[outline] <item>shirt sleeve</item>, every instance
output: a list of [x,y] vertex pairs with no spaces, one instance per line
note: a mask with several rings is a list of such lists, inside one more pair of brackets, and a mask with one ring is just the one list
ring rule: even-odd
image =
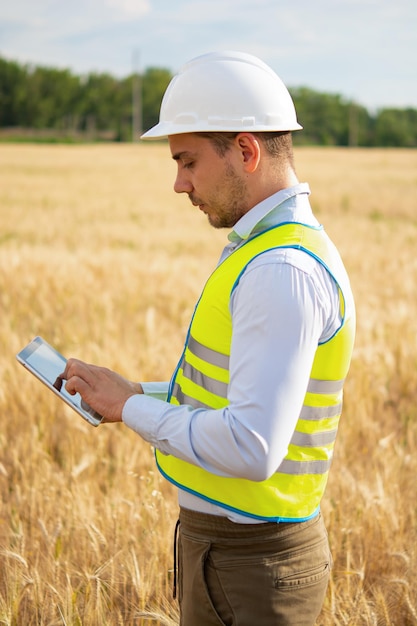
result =
[[163,453],[171,454],[221,476],[240,477],[252,480],[264,480],[274,473],[286,454],[302,406],[317,345],[327,333],[332,333],[339,323],[337,289],[327,272],[315,259],[300,251],[274,251],[261,255],[248,266],[233,294],[230,305],[233,328],[230,362],[229,404],[226,408],[216,410],[194,409],[187,405],[175,406],[154,398],[136,395],[128,399],[123,410],[123,421]]

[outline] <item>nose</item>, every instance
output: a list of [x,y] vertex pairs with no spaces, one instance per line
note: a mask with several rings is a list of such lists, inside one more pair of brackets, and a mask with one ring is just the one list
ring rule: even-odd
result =
[[174,183],[174,191],[177,193],[192,193],[193,187],[185,172],[179,168],[178,169],[176,179]]

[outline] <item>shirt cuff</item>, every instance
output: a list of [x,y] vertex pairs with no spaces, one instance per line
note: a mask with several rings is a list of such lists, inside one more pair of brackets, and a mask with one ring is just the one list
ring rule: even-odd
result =
[[157,436],[159,423],[161,415],[165,410],[167,406],[166,402],[156,398],[143,394],[136,394],[128,398],[122,410],[122,421],[130,428],[151,444],[156,447],[158,446]]
[[167,400],[169,386],[169,382],[141,382],[142,389],[145,395],[149,396],[165,401]]

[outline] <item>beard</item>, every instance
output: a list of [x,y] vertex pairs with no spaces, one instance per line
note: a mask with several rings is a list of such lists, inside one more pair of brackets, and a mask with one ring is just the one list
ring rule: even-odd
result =
[[230,163],[227,162],[225,167],[224,174],[214,189],[210,194],[206,201],[191,193],[189,197],[192,203],[196,205],[204,205],[207,209],[207,215],[210,225],[216,228],[232,228],[237,222],[249,209],[247,201],[247,186],[245,181],[236,172]]

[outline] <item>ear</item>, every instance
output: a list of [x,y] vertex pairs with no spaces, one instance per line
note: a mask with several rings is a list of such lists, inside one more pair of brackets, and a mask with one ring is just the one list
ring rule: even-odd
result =
[[236,142],[242,156],[244,169],[248,173],[253,173],[257,168],[260,162],[261,152],[259,141],[254,134],[247,132],[242,132],[237,135]]

